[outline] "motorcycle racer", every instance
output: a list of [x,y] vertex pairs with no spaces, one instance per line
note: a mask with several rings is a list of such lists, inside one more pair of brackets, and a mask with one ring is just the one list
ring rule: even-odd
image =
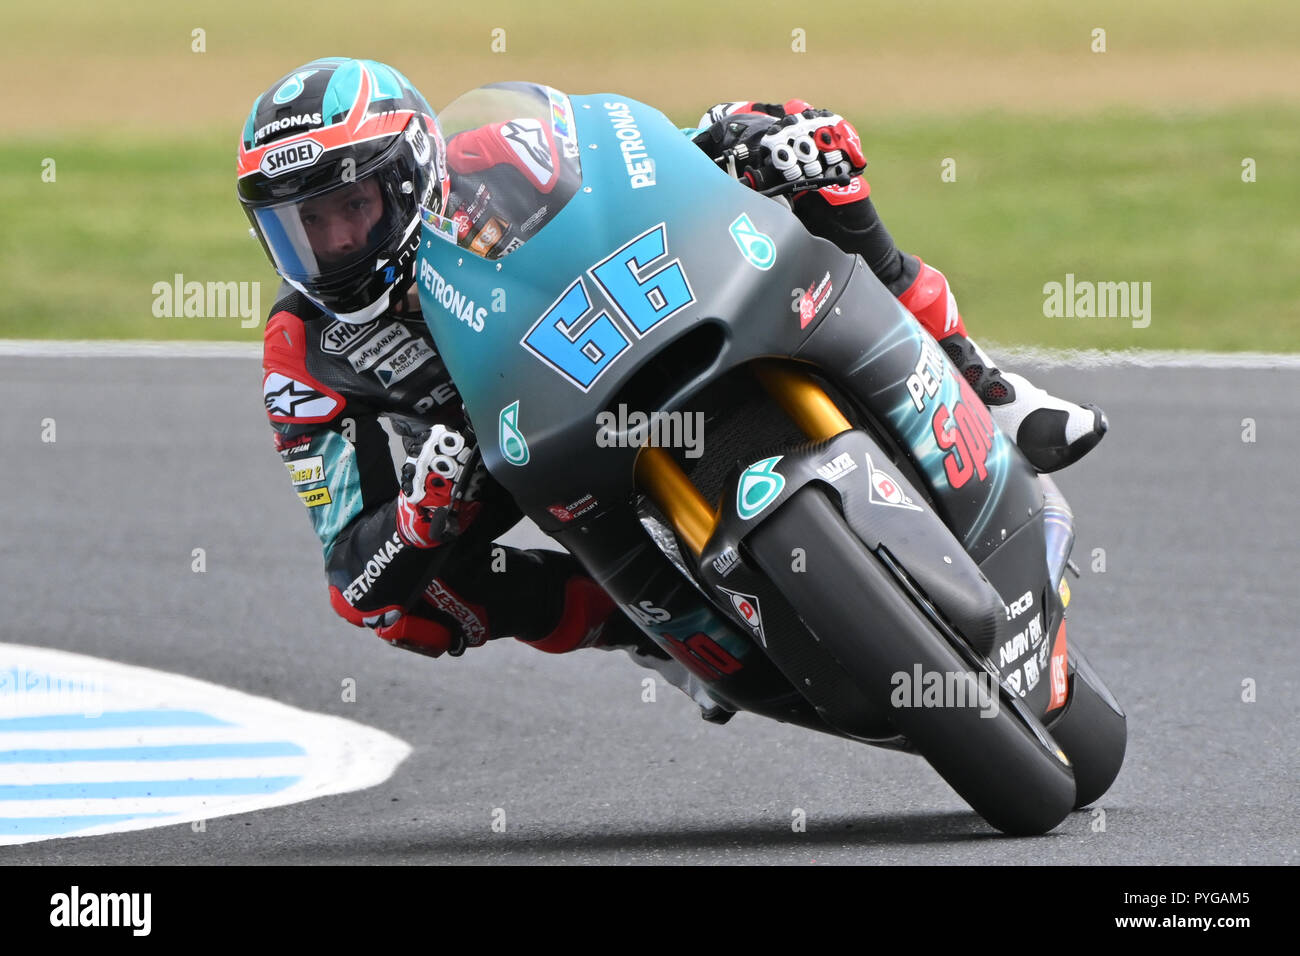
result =
[[[522,517],[512,500],[482,467],[475,435],[422,317],[412,283],[422,214],[450,222],[460,245],[487,258],[506,256],[553,215],[578,185],[547,167],[558,147],[550,130],[522,119],[463,131],[444,142],[437,117],[404,75],[376,61],[329,58],[310,62],[277,81],[256,100],[244,127],[238,154],[239,196],[253,229],[284,283],[268,318],[264,351],[264,400],[279,451],[322,543],[331,603],[340,616],[397,646],[437,657],[509,635],[544,651],[562,653],[586,646],[624,649],[686,691],[716,720],[728,716],[682,668],[632,626],[569,554],[505,548],[492,543]],[[877,275],[944,345],[960,369],[1041,471],[1062,467],[1086,452],[1106,430],[1100,411],[1063,402],[994,367],[970,341],[941,272],[897,250],[870,202],[858,134],[844,119],[792,100],[785,108],[738,102],[713,108],[694,141],[758,189],[774,175],[815,180],[831,166],[850,177],[850,185],[809,190],[795,198],[794,209],[810,230],[865,258]],[[381,418],[401,442],[407,459],[396,475]],[[782,148],[807,157],[787,165]],[[464,320],[477,321],[470,302]]]

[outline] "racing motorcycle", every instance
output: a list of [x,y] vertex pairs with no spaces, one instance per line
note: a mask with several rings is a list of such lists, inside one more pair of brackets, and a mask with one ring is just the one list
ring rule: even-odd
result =
[[[934,340],[857,258],[809,234],[787,207],[736,182],[651,106],[613,95],[571,96],[532,84],[501,84],[468,92],[440,114],[446,135],[495,122],[530,165],[538,212],[522,222],[489,221],[491,248],[457,245],[458,222],[426,210],[417,275],[423,312],[480,439],[485,465],[531,519],[574,555],[649,637],[694,673],[724,717],[741,710],[861,742],[920,754],[991,826],[1010,834],[1042,834],[1105,793],[1119,771],[1126,744],[1126,717],[1111,692],[1066,633],[1067,567],[1074,536],[1071,511],[1054,483],[1027,464]],[[703,442],[682,441],[689,423],[702,423]]]

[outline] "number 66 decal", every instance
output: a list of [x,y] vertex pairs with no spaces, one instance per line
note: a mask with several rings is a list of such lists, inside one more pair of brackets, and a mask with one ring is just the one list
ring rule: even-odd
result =
[[[585,277],[579,276],[523,336],[521,344],[585,393],[633,342],[626,329],[603,308],[590,317],[593,307]],[[677,258],[659,265],[667,257],[665,224],[660,222],[587,270],[638,340],[668,317],[695,302],[695,296]]]

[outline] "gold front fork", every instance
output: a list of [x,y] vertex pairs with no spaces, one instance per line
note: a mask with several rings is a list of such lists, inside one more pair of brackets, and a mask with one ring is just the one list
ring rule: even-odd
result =
[[[649,496],[669,520],[682,540],[698,560],[718,521],[719,510],[709,504],[669,454],[660,448],[646,446],[638,453],[634,474],[637,486]],[[809,376],[790,363],[762,360],[753,366],[759,382],[807,437],[816,440],[825,440],[852,427],[823,389]]]

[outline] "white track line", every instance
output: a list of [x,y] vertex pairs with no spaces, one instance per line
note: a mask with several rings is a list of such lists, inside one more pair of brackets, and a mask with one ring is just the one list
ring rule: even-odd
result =
[[30,340],[0,339],[0,356],[74,358],[239,358],[256,359],[262,357],[262,342],[147,341],[123,340]]
[[[1229,352],[1225,353],[1171,350],[1139,350],[1109,351],[1006,346],[991,341],[983,344],[994,359],[1014,368],[1019,365],[1083,368],[1126,366],[1173,368],[1220,368],[1229,369],[1300,368],[1300,353]],[[140,341],[130,340],[32,340],[0,339],[0,357],[73,358],[227,358],[260,359],[263,345],[259,342]]]

